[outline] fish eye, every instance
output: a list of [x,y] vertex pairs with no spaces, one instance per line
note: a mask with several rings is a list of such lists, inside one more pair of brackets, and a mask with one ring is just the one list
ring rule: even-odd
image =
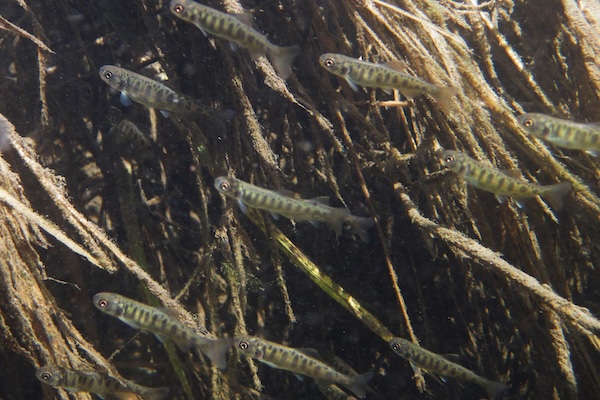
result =
[[176,4],[173,9],[176,13],[180,13],[183,12],[184,8],[184,6],[180,4]]
[[223,191],[228,191],[230,188],[230,183],[228,182],[222,182],[220,186],[220,189]]
[[238,344],[240,345],[238,345],[241,350],[245,350],[248,349],[249,345],[249,343],[245,341],[243,341]]
[[452,163],[454,160],[454,156],[452,155],[447,155],[444,160],[447,163]]
[[41,379],[45,381],[51,380],[52,376],[50,373],[46,372],[45,372],[41,374]]
[[391,347],[392,347],[393,350],[399,350],[400,348],[400,344],[396,342],[397,343],[393,343]]
[[526,127],[530,127],[534,125],[534,120],[532,118],[528,118],[524,120],[523,125]]
[[111,79],[113,77],[113,73],[111,71],[107,71],[104,73],[104,77],[107,79]]
[[335,61],[331,58],[329,58],[324,61],[324,65],[327,67],[332,67],[335,63]]
[[108,301],[105,299],[100,299],[97,304],[99,308],[106,308],[104,307],[108,306]]

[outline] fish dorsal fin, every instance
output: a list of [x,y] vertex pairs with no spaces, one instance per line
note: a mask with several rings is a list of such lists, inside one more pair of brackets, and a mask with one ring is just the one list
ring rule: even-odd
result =
[[321,357],[319,353],[316,349],[312,348],[296,348],[296,350],[312,358],[322,361]]
[[382,65],[386,67],[395,71],[406,73],[407,69],[407,63],[401,60],[393,60],[383,63]]
[[175,310],[171,308],[163,307],[158,307],[156,308],[165,314],[169,317],[175,319],[177,322],[179,319],[179,313]]
[[451,362],[455,363],[459,363],[460,359],[459,355],[458,354],[450,353],[448,354],[441,354],[442,357]]
[[330,200],[328,196],[320,196],[315,198],[307,199],[307,201],[327,205],[329,205]]
[[232,14],[234,17],[246,25],[253,28],[254,30],[254,23],[255,21],[253,15],[250,13],[241,13],[237,14]]
[[281,189],[279,190],[275,190],[274,192],[282,196],[283,196],[296,199],[301,199],[301,197],[298,193],[285,189]]
[[522,178],[521,171],[517,169],[501,169],[500,171],[506,175],[512,178],[516,179],[520,179]]

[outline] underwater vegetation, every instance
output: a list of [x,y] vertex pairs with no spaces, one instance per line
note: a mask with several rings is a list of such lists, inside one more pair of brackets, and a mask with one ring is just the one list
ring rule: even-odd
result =
[[16,0],[0,4],[0,170],[0,400],[9,399],[376,399],[600,399],[600,313],[597,269],[600,264],[599,132],[600,98],[599,6],[590,0],[530,1],[274,1],[112,0],[84,1]]

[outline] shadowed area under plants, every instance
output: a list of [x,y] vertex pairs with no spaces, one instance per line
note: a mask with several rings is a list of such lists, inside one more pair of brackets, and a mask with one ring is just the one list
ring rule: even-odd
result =
[[[430,375],[394,353],[386,343],[397,335],[450,358],[481,376],[510,386],[502,399],[587,399],[600,398],[599,281],[600,249],[600,159],[577,150],[561,149],[525,133],[515,118],[525,112],[537,112],[581,122],[600,121],[600,4],[591,0],[451,1],[369,0],[206,1],[202,3],[230,13],[252,12],[258,29],[277,45],[302,47],[288,80],[281,79],[265,56],[254,60],[243,46],[234,51],[228,43],[170,14],[168,1],[51,1],[11,0],[0,3],[0,147],[0,399],[88,399],[94,395],[53,388],[36,380],[35,369],[48,363],[85,371],[99,371],[146,386],[170,388],[171,399],[326,399],[315,382],[246,358],[230,348],[227,371],[221,371],[199,352],[179,350],[96,310],[91,298],[98,292],[114,292],[145,303],[174,309],[180,322],[214,338],[231,338],[249,334],[294,348],[309,348],[339,357],[357,373],[375,372],[366,399],[481,399],[487,394],[479,385]],[[347,207],[354,215],[376,219],[366,244],[349,225],[338,236],[326,225],[272,218],[267,212],[250,209],[246,215],[234,199],[220,195],[213,185],[218,176],[231,176],[267,189],[293,191],[307,199],[327,195],[333,207]],[[422,95],[409,99],[372,88],[356,90],[318,64],[323,53],[337,53],[375,63],[397,60],[406,62],[406,72],[438,86],[458,88],[446,114],[434,97]],[[435,153],[442,149],[458,150],[481,162],[503,169],[519,169],[522,179],[544,185],[571,182],[561,211],[534,196],[521,209],[513,199],[501,204],[490,193],[474,188],[441,164]],[[116,65],[158,81],[222,113],[209,116],[173,112],[167,117],[136,102],[127,108],[97,74],[102,65]]]

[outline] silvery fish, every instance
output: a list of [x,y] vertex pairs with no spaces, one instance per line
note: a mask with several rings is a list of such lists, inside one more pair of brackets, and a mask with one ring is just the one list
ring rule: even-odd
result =
[[454,378],[460,381],[468,381],[476,384],[483,388],[491,399],[495,398],[501,393],[508,389],[507,385],[503,383],[490,380],[480,376],[468,369],[460,365],[448,360],[443,356],[430,351],[419,346],[403,338],[397,337],[391,339],[388,343],[394,352],[417,366],[426,370],[431,373],[435,373],[441,376]]
[[443,87],[435,85],[403,72],[405,68],[404,62],[397,60],[381,64],[372,63],[338,54],[332,53],[327,53],[320,56],[319,62],[329,72],[345,79],[354,91],[358,91],[358,86],[382,88],[386,93],[391,94],[393,89],[397,89],[406,97],[410,99],[421,94],[427,94],[433,97],[439,103],[441,108],[445,113],[449,113],[451,99],[458,91],[457,87]]
[[117,294],[104,292],[96,294],[93,299],[95,306],[103,312],[119,319],[134,328],[152,332],[161,342],[166,338],[171,339],[181,350],[186,351],[193,347],[198,349],[216,364],[222,370],[226,369],[226,353],[233,343],[233,339],[213,339],[201,335],[191,328],[181,323],[173,312],[147,305]]
[[310,377],[318,381],[325,381],[339,384],[349,389],[360,398],[364,397],[368,389],[367,383],[374,374],[371,372],[365,374],[352,376],[341,373],[314,357],[308,354],[301,349],[290,348],[282,345],[258,338],[249,336],[235,339],[236,348],[243,354],[266,364],[274,368],[286,370],[298,375]]
[[242,211],[246,212],[246,207],[256,208],[268,211],[275,217],[282,215],[287,218],[299,221],[324,222],[335,231],[337,237],[341,235],[344,223],[350,225],[365,243],[369,240],[367,231],[374,223],[373,219],[369,218],[353,216],[347,208],[335,208],[328,205],[329,197],[320,197],[312,199],[304,199],[293,197],[291,193],[286,191],[271,191],[231,177],[222,176],[216,179],[214,185],[219,192],[238,201]]
[[465,179],[467,183],[481,189],[494,193],[500,202],[504,202],[507,197],[512,197],[522,208],[524,199],[536,196],[540,196],[549,202],[555,210],[560,210],[563,205],[563,197],[570,189],[572,185],[568,182],[543,186],[521,180],[519,172],[515,170],[500,170],[479,162],[458,151],[448,150],[436,152],[436,156],[440,159],[442,165],[450,169]]
[[274,68],[282,79],[287,79],[291,73],[291,63],[300,53],[300,46],[280,47],[268,42],[267,37],[253,28],[253,17],[249,14],[228,14],[190,0],[171,0],[170,9],[173,14],[179,18],[195,25],[207,36],[207,32],[231,42],[248,48],[253,59],[266,54],[273,64]]
[[186,114],[201,114],[205,116],[225,120],[229,120],[233,115],[233,110],[228,110],[222,111],[213,109],[202,104],[198,101],[188,96],[178,93],[164,84],[144,76],[114,65],[105,65],[100,68],[99,73],[102,80],[114,89],[121,92],[121,103],[125,106],[130,106],[132,100],[149,108],[154,108],[159,110],[165,117],[169,116],[170,112]]
[[536,137],[547,141],[557,146],[570,149],[583,150],[594,156],[598,156],[600,149],[600,123],[578,123],[542,114],[534,113],[527,113],[517,117],[517,120],[526,132]]
[[123,400],[130,400],[133,395],[138,395],[147,400],[160,400],[166,397],[170,389],[165,387],[159,388],[154,388],[146,387],[127,381],[123,384],[116,379],[105,374],[97,372],[90,372],[73,370],[52,365],[48,365],[37,369],[36,374],[37,378],[42,382],[51,386],[63,388],[68,391],[79,392],[87,392],[94,393],[101,397],[109,396],[113,396]]

